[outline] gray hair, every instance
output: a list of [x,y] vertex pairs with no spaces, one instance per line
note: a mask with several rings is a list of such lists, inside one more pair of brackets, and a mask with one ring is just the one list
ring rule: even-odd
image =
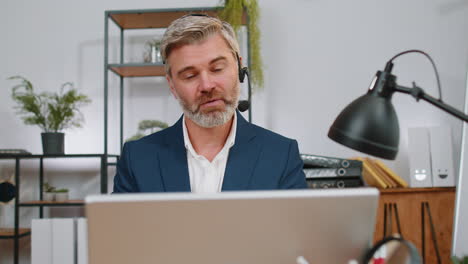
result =
[[170,66],[167,60],[172,50],[179,47],[186,45],[199,43],[211,36],[219,34],[223,37],[236,59],[239,53],[239,45],[234,30],[230,24],[217,18],[203,15],[187,15],[173,21],[166,30],[161,41],[161,56],[165,65],[166,75],[167,73],[171,77]]

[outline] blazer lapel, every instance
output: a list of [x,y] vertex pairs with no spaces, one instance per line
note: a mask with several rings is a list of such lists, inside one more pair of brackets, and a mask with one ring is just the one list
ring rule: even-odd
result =
[[248,189],[251,177],[252,177],[258,159],[261,153],[261,147],[257,142],[253,140],[255,133],[253,126],[249,123],[237,112],[237,128],[235,144],[230,150],[225,172],[222,189],[223,191],[234,190],[244,190]]
[[167,192],[189,192],[191,191],[186,152],[184,143],[182,126],[183,118],[180,118],[176,124],[169,128],[167,130],[165,137],[165,146],[161,152],[160,159],[160,165],[162,178],[166,193]]

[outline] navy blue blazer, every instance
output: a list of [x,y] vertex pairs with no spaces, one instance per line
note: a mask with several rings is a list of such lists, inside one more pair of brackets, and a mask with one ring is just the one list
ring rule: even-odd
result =
[[[303,167],[303,163],[300,157],[297,142],[260,127],[249,123],[237,112],[237,129],[235,143],[230,149],[222,187],[222,191],[247,190],[267,190],[301,188],[307,188]],[[114,180],[114,193],[131,192],[191,192],[186,150],[183,136],[182,117],[177,123],[168,128],[150,135],[138,140],[125,143],[122,153],[117,165],[117,170]]]

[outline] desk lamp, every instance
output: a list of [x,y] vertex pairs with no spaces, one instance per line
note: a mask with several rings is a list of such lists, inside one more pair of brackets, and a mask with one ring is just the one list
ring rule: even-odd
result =
[[[398,151],[399,137],[399,127],[397,115],[391,102],[392,96],[395,92],[410,94],[418,101],[422,99],[468,123],[468,115],[446,104],[442,100],[439,77],[437,70],[433,61],[429,55],[422,51],[418,50],[408,50],[398,54],[388,61],[385,67],[384,71],[378,71],[373,79],[369,88],[366,94],[358,98],[351,103],[341,112],[332,125],[328,133],[328,137],[337,142],[351,148],[368,154],[386,159],[394,160]],[[439,100],[427,94],[413,82],[413,87],[409,88],[397,84],[396,80],[396,76],[391,74],[394,59],[406,53],[420,53],[426,56],[431,62],[435,72],[437,79],[439,91]]]
[[[408,50],[398,54],[388,61],[383,72],[378,70],[366,94],[353,101],[341,112],[332,125],[329,130],[328,137],[337,142],[353,149],[375,156],[386,159],[394,160],[398,151],[399,137],[399,128],[398,119],[391,101],[392,95],[396,92],[406,93],[411,95],[418,101],[421,99],[430,103],[439,108],[468,123],[468,116],[462,112],[448,105],[443,102],[438,73],[434,63],[430,56],[424,52],[419,50]],[[396,83],[396,76],[391,74],[394,59],[406,53],[420,53],[426,56],[432,64],[436,75],[439,92],[439,100],[427,94],[413,82],[413,88],[401,86]],[[461,164],[458,182],[456,208],[453,235],[452,255],[467,255],[468,248],[461,243],[462,239],[458,233],[463,231],[462,222],[463,217],[461,212],[462,208],[462,203],[466,203],[467,198],[462,196],[462,188],[466,188],[467,184],[462,182],[463,164],[468,158],[463,159],[465,160],[460,160]],[[465,150],[462,150],[462,157],[468,153],[463,154],[467,149],[468,144],[463,142],[468,139],[467,124],[465,123],[462,144]],[[468,108],[468,89],[466,92],[465,112]]]

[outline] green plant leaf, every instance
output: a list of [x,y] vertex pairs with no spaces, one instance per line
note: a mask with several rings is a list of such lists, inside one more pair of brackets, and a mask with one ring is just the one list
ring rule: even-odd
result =
[[248,24],[247,26],[249,34],[249,57],[250,65],[249,70],[251,74],[250,77],[253,85],[254,91],[258,89],[262,89],[264,84],[263,65],[261,54],[260,39],[260,30],[258,26],[260,14],[257,0],[226,0],[224,6],[220,8],[219,16],[223,20],[231,24],[235,31],[238,32],[238,30],[242,24],[243,13],[245,8],[248,18]]
[[459,258],[456,256],[452,256],[451,259],[452,264],[468,264],[468,256],[465,256],[461,258]]
[[46,181],[43,185],[43,190],[46,192],[54,192],[56,188],[48,183]]
[[148,129],[159,128],[163,129],[168,127],[168,124],[164,122],[157,120],[143,120],[139,122],[138,130],[143,130],[143,131]]
[[131,137],[127,139],[126,138],[126,142],[137,140],[145,136],[145,135],[141,133],[138,133],[136,134]]
[[86,95],[78,93],[78,90],[74,88],[73,84],[69,82],[62,84],[59,93],[42,92],[38,94],[34,92],[32,83],[22,76],[14,76],[7,78],[10,80],[20,80],[21,83],[12,87],[12,98],[16,103],[15,107],[26,125],[37,125],[45,132],[58,132],[71,127],[81,127],[84,120],[79,108],[92,102]]

